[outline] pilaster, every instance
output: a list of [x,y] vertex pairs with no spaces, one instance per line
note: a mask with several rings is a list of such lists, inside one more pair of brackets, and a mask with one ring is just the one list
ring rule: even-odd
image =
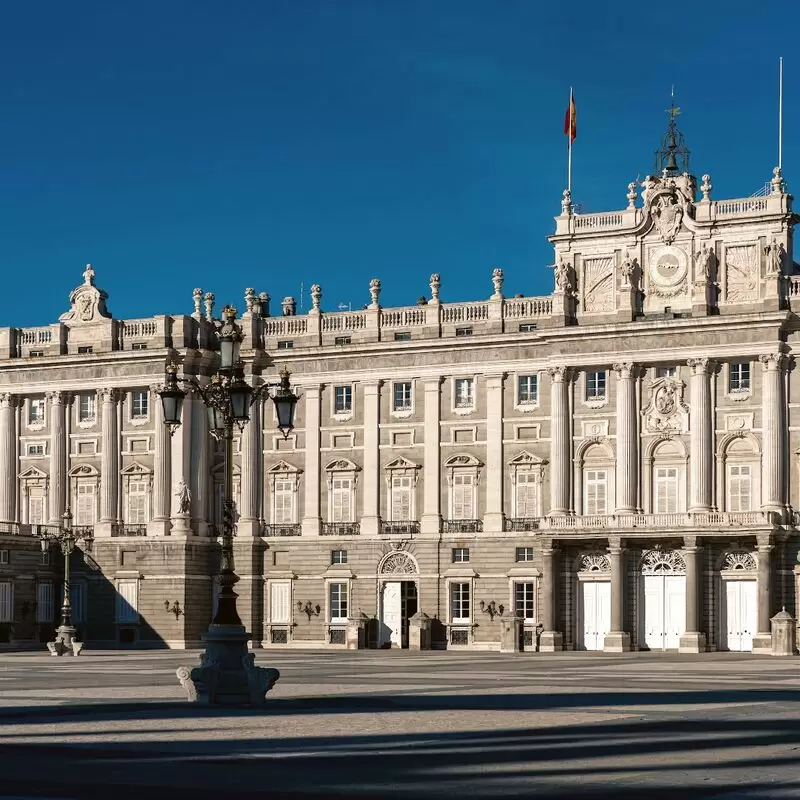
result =
[[423,513],[421,519],[421,533],[426,534],[439,534],[441,530],[441,473],[440,428],[441,377],[424,380],[424,416]]
[[697,653],[704,652],[706,648],[706,635],[699,630],[700,606],[700,577],[698,572],[700,548],[696,546],[696,536],[685,537],[685,545],[683,549],[683,554],[686,567],[685,588],[685,633],[679,638],[679,653]]
[[197,467],[191,470],[191,482],[190,487],[192,492],[191,507],[192,526],[200,537],[208,535],[209,502],[210,448],[208,425],[208,418],[206,408],[199,394],[192,405],[192,429],[191,440],[192,454],[191,463]]
[[569,368],[558,366],[547,369],[551,379],[551,421],[550,486],[550,515],[566,515],[570,512],[571,484],[570,478],[571,468],[571,422],[569,408],[569,384],[571,377]]
[[16,494],[17,480],[10,477],[18,475],[16,448],[17,442],[16,409],[19,402],[16,396],[4,391],[0,395],[0,473],[3,477],[0,481],[0,521],[7,522],[17,521],[16,505]]
[[366,536],[374,536],[378,534],[380,521],[380,478],[379,433],[380,393],[381,381],[366,382],[363,387],[364,418],[363,485],[363,514],[361,518],[361,535]]
[[617,405],[616,410],[616,432],[617,448],[616,471],[616,512],[624,514],[636,514],[638,479],[638,436],[636,402],[637,369],[631,362],[615,363],[612,368],[616,373]]
[[541,563],[540,594],[541,610],[540,618],[543,628],[540,638],[540,652],[555,652],[563,649],[563,634],[555,629],[556,578],[555,555],[552,541],[541,540]]
[[762,402],[762,450],[763,488],[762,509],[782,513],[785,508],[784,469],[785,454],[784,425],[784,410],[783,371],[786,359],[783,354],[777,352],[758,356],[763,368]]
[[770,535],[757,537],[758,543],[757,599],[757,635],[753,638],[752,653],[772,654],[771,636],[772,596],[772,575],[771,554],[774,547]]
[[304,386],[305,406],[305,433],[304,514],[302,522],[302,535],[319,535],[321,528],[320,501],[320,454],[321,396],[322,386],[318,384]]
[[241,501],[240,516],[237,522],[237,535],[244,537],[252,537],[260,535],[260,502],[262,437],[261,432],[261,402],[256,402],[250,408],[250,418],[241,433],[240,463],[241,473]]
[[605,635],[603,648],[605,652],[626,652],[630,650],[630,633],[623,631],[624,607],[625,563],[625,552],[622,546],[622,540],[618,538],[610,538],[608,550],[611,573],[611,586],[610,631]]
[[502,533],[504,529],[504,481],[505,471],[503,467],[503,405],[504,374],[486,376],[486,435],[487,439],[486,450],[486,494],[484,524],[484,531],[490,533]]
[[111,524],[117,521],[119,477],[118,470],[118,450],[117,409],[118,393],[116,389],[108,387],[98,390],[98,398],[101,408],[101,477],[100,516],[101,534],[106,533],[106,528],[109,535]]
[[690,468],[691,472],[689,512],[707,512],[711,510],[713,466],[712,461],[714,452],[713,441],[713,423],[711,403],[710,373],[715,365],[709,358],[691,358],[686,362],[691,370],[690,385]]
[[[158,401],[152,404],[154,413],[154,460],[152,518],[148,524],[148,536],[164,536],[169,534],[171,526],[170,521],[171,500],[170,496],[171,478],[171,439],[169,431],[164,422],[162,402]],[[157,393],[161,387],[153,384],[150,388],[150,397],[158,398]]]
[[48,514],[48,523],[53,524],[60,524],[62,515],[65,511],[66,463],[66,448],[67,444],[65,415],[69,397],[63,392],[59,391],[47,392],[46,398],[49,404],[50,422],[51,427]]

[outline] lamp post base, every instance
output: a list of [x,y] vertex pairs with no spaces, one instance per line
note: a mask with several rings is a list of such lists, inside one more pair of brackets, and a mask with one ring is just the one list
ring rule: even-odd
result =
[[57,629],[55,640],[47,643],[48,650],[52,656],[61,656],[67,653],[72,653],[73,656],[78,656],[83,648],[83,642],[80,642],[75,639],[76,627],[62,625]]
[[212,624],[204,638],[206,649],[201,656],[201,666],[192,668],[181,667],[175,672],[181,684],[187,692],[189,701],[205,705],[234,706],[256,706],[265,704],[267,692],[271,689],[280,677],[279,670],[254,666],[255,655],[248,651],[247,643],[250,637],[243,625],[218,625]]

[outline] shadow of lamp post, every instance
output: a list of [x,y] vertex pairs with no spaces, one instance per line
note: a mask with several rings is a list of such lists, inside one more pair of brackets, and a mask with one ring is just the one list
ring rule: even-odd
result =
[[244,380],[244,364],[239,357],[243,331],[236,321],[237,309],[227,305],[222,311],[222,320],[215,322],[220,354],[219,365],[205,387],[192,377],[178,378],[178,366],[171,362],[166,368],[164,387],[160,391],[164,420],[171,434],[180,426],[182,405],[186,393],[178,384],[183,383],[192,387],[207,408],[210,434],[224,445],[224,500],[221,550],[220,587],[217,612],[204,639],[206,646],[199,668],[178,668],[177,675],[192,701],[216,705],[259,705],[265,703],[265,695],[279,678],[278,670],[254,666],[255,656],[246,648],[250,635],[245,629],[237,612],[234,585],[239,579],[234,570],[233,538],[235,534],[235,511],[233,495],[233,433],[235,424],[242,431],[250,417],[250,407],[263,396],[270,396],[275,405],[279,428],[285,439],[293,429],[295,408],[298,398],[290,389],[288,369],[281,370],[279,384],[262,384],[254,388]]

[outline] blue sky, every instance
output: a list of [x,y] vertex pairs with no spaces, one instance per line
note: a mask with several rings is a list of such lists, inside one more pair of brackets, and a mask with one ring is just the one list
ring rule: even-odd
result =
[[[716,197],[748,196],[768,180],[777,157],[777,58],[785,58],[785,131],[800,128],[799,59],[790,47],[800,22],[800,4],[709,1],[669,12],[670,4],[464,0],[178,0],[68,3],[5,3],[0,18],[0,261],[6,292],[0,326],[48,324],[58,318],[87,261],[93,263],[114,317],[142,317],[160,313],[190,313],[195,285],[241,307],[245,287],[271,293],[275,314],[281,297],[320,282],[324,309],[367,303],[369,279],[382,278],[384,306],[410,304],[428,291],[428,275],[439,271],[445,302],[489,297],[492,267],[504,267],[507,293],[542,294],[552,290],[551,251],[547,242],[567,176],[563,120],[570,84],[575,86],[579,132],[574,151],[573,196],[587,212],[622,208],[628,181],[651,169],[673,83],[695,174],[711,173]],[[791,186],[799,167],[795,136],[785,137],[784,172]]]

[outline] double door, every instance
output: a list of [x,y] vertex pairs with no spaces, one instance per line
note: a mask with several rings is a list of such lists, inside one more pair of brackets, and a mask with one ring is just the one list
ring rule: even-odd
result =
[[667,650],[678,649],[680,638],[685,631],[685,576],[667,573],[643,576],[644,584],[644,643],[649,650]]
[[582,644],[584,650],[603,650],[605,637],[610,628],[611,594],[611,585],[609,581],[585,581],[581,584],[582,600]]
[[725,619],[723,628],[726,633],[725,647],[730,651],[748,652],[752,650],[752,644],[757,625],[757,582],[753,580],[728,580],[724,582],[725,588]]
[[408,647],[408,621],[418,610],[417,588],[415,582],[411,581],[387,582],[383,584],[381,595],[381,610],[380,639],[379,646],[395,648]]

